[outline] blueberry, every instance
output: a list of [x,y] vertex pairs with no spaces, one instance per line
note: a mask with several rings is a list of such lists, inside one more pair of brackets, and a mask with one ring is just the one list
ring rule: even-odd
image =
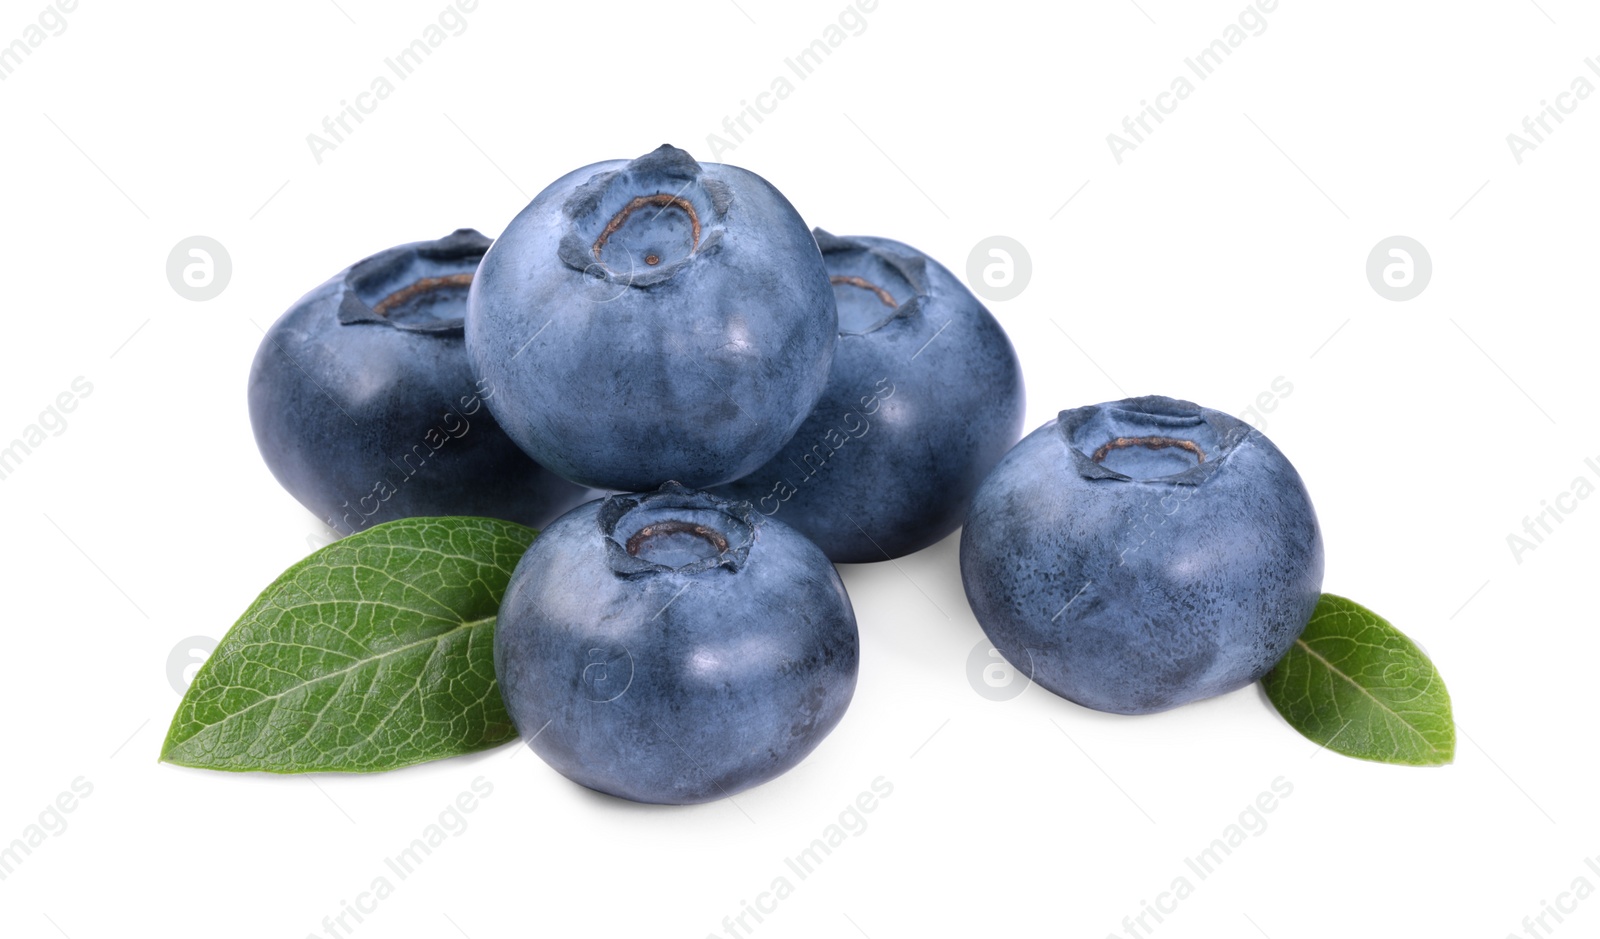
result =
[[974,498],[960,545],[961,574],[972,610],[997,651],[1048,690],[1091,708],[1120,713],[1147,713],[1235,690],[1259,679],[1281,658],[1304,628],[1318,600],[1325,563],[1320,528],[1304,484],[1290,462],[1264,435],[1236,417],[1184,401],[1152,395],[1064,411],[1022,440],[998,465]]
[[855,688],[858,660],[857,624],[842,582],[824,555],[798,532],[755,513],[747,503],[732,503],[670,483],[649,494],[611,496],[576,508],[549,526],[519,562],[500,608],[494,651],[497,678],[511,717],[528,745],[554,768],[585,787],[640,802],[682,804],[714,800],[774,778],[806,757],[841,719]]
[[763,514],[776,515],[814,540],[834,562],[867,562],[899,557],[933,544],[960,526],[973,493],[1020,434],[1024,413],[1024,386],[1019,362],[1002,328],[971,292],[942,265],[905,244],[881,237],[835,237],[819,229],[815,234],[837,296],[840,332],[828,385],[819,404],[788,445],[768,464],[717,492],[751,501]]
[[253,362],[247,398],[256,442],[271,472],[289,493],[339,533],[348,534],[385,521],[411,516],[470,515],[502,518],[537,527],[593,494],[547,471],[525,455],[497,425],[485,404],[498,394],[494,387],[473,379],[464,348],[463,319],[469,282],[490,241],[476,231],[464,228],[440,240],[397,246],[354,264],[303,297],[268,329]]
[[516,217],[485,258],[472,288],[466,327],[468,350],[477,373],[500,391],[488,405],[512,437],[544,465],[570,479],[599,488],[642,491],[672,479],[699,488],[727,482],[758,468],[792,437],[823,391],[833,353],[837,321],[833,293],[816,243],[791,204],[765,180],[736,166],[696,162],[685,152],[666,145],[637,159],[602,162],[573,171],[547,187]]

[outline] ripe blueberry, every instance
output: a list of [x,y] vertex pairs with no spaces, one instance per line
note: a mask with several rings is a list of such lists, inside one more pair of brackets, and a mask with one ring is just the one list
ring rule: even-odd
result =
[[1039,685],[1087,707],[1119,713],[1150,713],[1237,689],[1258,680],[1283,656],[1308,622],[1320,594],[1324,556],[1319,524],[1302,479],[1281,452],[1260,432],[1229,414],[1153,395],[1064,411],[1013,447],[979,489],[963,530],[960,556],[964,586],[975,616],[999,653]]
[[831,364],[837,323],[833,293],[815,241],[790,203],[764,179],[735,166],[697,162],[683,151],[666,145],[633,161],[613,160],[580,168],[553,182],[516,217],[485,258],[472,287],[465,331],[475,373],[498,389],[489,406],[512,437],[542,464],[572,480],[600,488],[643,491],[671,479],[702,488],[731,480],[758,468],[788,441],[820,397]]
[[397,246],[354,264],[303,297],[268,329],[255,357],[248,382],[249,413],[259,450],[272,473],[289,493],[336,531],[346,535],[385,521],[414,516],[471,515],[502,518],[537,527],[590,495],[530,460],[498,427],[486,406],[499,392],[471,375],[464,347],[463,318],[469,282],[490,241],[475,231],[463,228],[441,240]]
[[634,801],[678,804],[712,801],[773,778],[804,759],[839,722],[855,690],[858,658],[857,624],[841,580],[822,552],[800,534],[753,511],[746,502],[728,502],[670,483],[646,495],[616,495],[575,508],[544,530],[514,571],[497,623],[494,653],[497,678],[510,715],[531,748],[558,771],[584,786]]
[[971,292],[943,266],[910,246],[882,237],[836,237],[819,229],[815,233],[837,297],[840,332],[828,385],[818,406],[785,448],[761,469],[716,491],[731,498],[749,499],[763,514],[776,515],[814,540],[834,562],[871,562],[899,557],[933,544],[960,526],[973,493],[1019,435],[1025,411],[1021,366],[1003,329]]

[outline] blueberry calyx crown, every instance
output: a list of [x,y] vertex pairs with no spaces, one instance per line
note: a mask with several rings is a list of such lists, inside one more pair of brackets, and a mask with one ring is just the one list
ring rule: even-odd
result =
[[[691,255],[699,246],[701,235],[701,223],[693,204],[679,196],[661,193],[635,197],[607,223],[592,247],[591,251],[595,261],[604,263],[603,251],[610,237],[626,223],[637,210],[649,206],[656,206],[663,210],[674,209],[684,214],[691,225],[688,251]],[[642,257],[647,266],[656,266],[661,263],[662,257],[653,251],[648,251]]]
[[474,271],[433,277],[424,277],[391,293],[372,307],[373,312],[379,316],[387,316],[391,311],[399,308],[416,298],[428,293],[445,290],[452,287],[470,287],[474,276]]
[[342,292],[337,313],[341,325],[377,324],[407,331],[440,334],[462,333],[468,291],[478,264],[492,242],[474,229],[462,228],[441,239],[398,246],[379,253],[354,264],[344,274],[340,288]]
[[620,576],[629,577],[663,573],[696,574],[721,568],[737,572],[746,562],[759,526],[759,516],[747,501],[730,501],[668,481],[654,492],[612,495],[604,500],[597,517],[612,571]]
[[1256,430],[1240,419],[1187,401],[1161,396],[1144,396],[1062,411],[1057,417],[1057,429],[1080,476],[1089,479],[1185,485],[1200,485],[1221,469],[1232,452]]
[[813,233],[834,287],[838,306],[841,336],[865,335],[883,328],[893,321],[915,317],[930,299],[925,257],[900,253],[854,238],[834,235],[817,227]]
[[686,151],[664,144],[656,150],[635,159],[616,169],[597,173],[574,189],[561,208],[568,224],[557,251],[562,263],[586,275],[629,286],[644,287],[669,279],[697,257],[711,252],[720,241],[723,221],[733,200],[730,187],[710,174]]
[[690,534],[709,544],[719,555],[728,550],[728,541],[718,530],[705,525],[680,519],[667,519],[663,521],[644,525],[628,538],[625,548],[630,556],[636,557],[656,539],[679,534]]
[[893,310],[897,309],[900,305],[890,293],[882,287],[859,276],[830,275],[830,285],[847,285],[867,290],[873,293],[883,305]]
[[1206,458],[1205,454],[1198,444],[1191,440],[1162,436],[1150,436],[1146,437],[1119,437],[1104,444],[1093,453],[1090,458],[1094,463],[1103,463],[1104,459],[1114,450],[1137,446],[1152,449],[1159,449],[1173,447],[1189,451],[1195,455],[1198,463],[1204,463]]

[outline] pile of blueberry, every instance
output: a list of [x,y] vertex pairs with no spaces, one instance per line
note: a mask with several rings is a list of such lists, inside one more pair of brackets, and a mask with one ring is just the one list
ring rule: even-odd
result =
[[1319,528],[1300,477],[1267,438],[1235,418],[1182,401],[1152,396],[1069,410],[1020,441],[1024,384],[1015,351],[997,321],[944,266],[899,241],[811,232],[785,197],[758,175],[665,146],[636,159],[593,163],[547,186],[493,242],[472,230],[390,249],[356,263],[304,297],[269,329],[252,367],[248,398],[256,439],[270,469],[292,496],[344,535],[407,516],[484,515],[543,529],[515,571],[500,610],[494,648],[497,679],[516,728],[545,761],[581,785],[641,802],[690,803],[720,798],[774,777],[801,761],[843,717],[857,680],[859,633],[836,563],[889,560],[930,546],[965,524],[960,565],[972,609],[998,651],[1043,687],[1094,709],[1149,713],[1237,688],[1262,677],[1300,634],[1319,595],[1323,561]]

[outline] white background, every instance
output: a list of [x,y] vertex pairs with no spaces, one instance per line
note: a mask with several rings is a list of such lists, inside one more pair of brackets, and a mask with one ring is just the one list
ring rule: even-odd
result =
[[[999,703],[974,691],[967,663],[981,636],[960,590],[955,536],[911,559],[844,570],[862,629],[860,688],[844,722],[796,771],[729,801],[688,808],[640,807],[580,790],[518,746],[384,775],[281,778],[184,770],[155,760],[177,700],[167,656],[185,636],[220,636],[263,586],[304,553],[317,522],[276,485],[256,453],[245,412],[245,375],[263,328],[308,288],[374,250],[472,225],[493,236],[536,191],[572,167],[675,143],[711,160],[708,138],[838,17],[844,1],[554,4],[486,0],[345,142],[316,162],[305,139],[437,19],[443,0],[126,4],[88,0],[1,84],[5,296],[0,442],[20,432],[79,375],[94,391],[0,486],[5,616],[0,843],[16,837],[79,776],[94,788],[52,836],[0,883],[5,936],[325,936],[323,925],[480,775],[493,788],[468,823],[357,926],[354,936],[725,935],[723,922],[786,873],[794,886],[754,936],[1109,935],[1184,874],[1196,887],[1154,936],[1507,935],[1569,888],[1600,848],[1593,781],[1597,500],[1582,501],[1536,550],[1514,557],[1506,537],[1600,465],[1594,410],[1597,99],[1584,101],[1519,165],[1505,139],[1600,56],[1600,13],[1575,0],[1449,5],[1287,0],[1120,165],[1105,140],[1238,16],[1243,0],[1117,0],[1059,8],[1002,0],[960,7],[887,0],[723,159],[765,175],[817,226],[908,240],[961,273],[974,244],[993,234],[1018,239],[1032,256],[1033,278],[1015,299],[990,304],[1018,347],[1027,374],[1030,429],[1064,408],[1140,393],[1167,393],[1240,414],[1279,377],[1292,385],[1264,426],[1306,477],[1326,532],[1327,589],[1371,606],[1426,646],[1449,684],[1461,733],[1456,764],[1431,771],[1369,764],[1322,752],[1284,724],[1255,688],[1153,717],[1103,716],[1034,689]],[[165,277],[168,251],[192,234],[217,238],[233,258],[232,281],[215,300],[184,300]],[[1431,252],[1433,282],[1413,301],[1383,300],[1364,275],[1372,246],[1402,233]],[[1214,875],[1200,882],[1184,865],[1281,776],[1294,790]],[[860,830],[802,882],[784,866],[880,776],[893,787]],[[0,3],[0,44],[22,36],[44,0]],[[1582,900],[1555,933],[1600,932],[1600,899]]]

